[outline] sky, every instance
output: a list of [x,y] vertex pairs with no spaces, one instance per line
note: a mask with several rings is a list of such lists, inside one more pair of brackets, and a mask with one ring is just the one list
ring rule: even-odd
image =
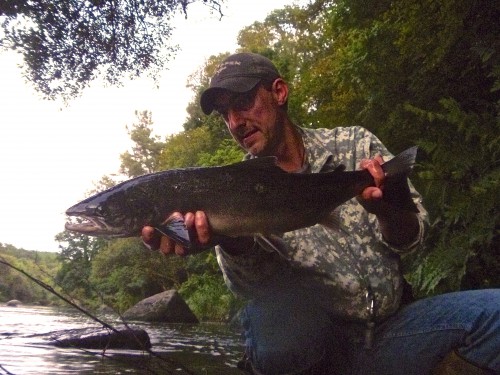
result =
[[18,66],[23,61],[13,52],[0,52],[0,181],[0,242],[28,250],[47,251],[59,251],[58,244],[54,239],[55,235],[63,231],[66,220],[65,210],[85,197],[102,176],[118,173],[120,163],[119,155],[132,146],[126,127],[136,123],[135,111],[152,111],[154,133],[163,137],[182,131],[182,125],[187,115],[185,109],[192,98],[192,93],[186,86],[188,76],[201,67],[209,56],[237,50],[237,32],[256,21],[263,21],[271,11],[292,4],[294,0],[227,0],[223,10],[225,16],[221,20],[201,6],[191,5],[187,20],[181,15],[176,19],[173,41],[181,46],[174,60],[167,64],[168,70],[162,72],[158,88],[151,79],[143,78],[126,83],[122,88],[106,87],[97,81],[79,97],[65,105],[60,102],[41,99],[30,84],[26,83]]

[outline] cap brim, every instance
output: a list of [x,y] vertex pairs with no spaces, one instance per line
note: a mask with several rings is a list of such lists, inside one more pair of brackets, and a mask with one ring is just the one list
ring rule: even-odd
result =
[[204,113],[208,115],[214,110],[214,106],[215,100],[218,94],[222,91],[229,91],[235,93],[242,93],[247,92],[251,90],[260,82],[261,78],[255,77],[235,77],[226,79],[213,85],[202,93],[200,100],[200,105]]

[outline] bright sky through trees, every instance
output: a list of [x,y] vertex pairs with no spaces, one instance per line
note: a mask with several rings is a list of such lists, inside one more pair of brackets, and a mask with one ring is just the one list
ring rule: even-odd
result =
[[31,87],[25,83],[17,66],[22,60],[13,53],[0,53],[0,80],[2,84],[0,91],[0,164],[2,176],[0,186],[0,242],[29,250],[58,251],[54,236],[64,229],[65,209],[82,198],[102,176],[117,172],[119,167],[119,155],[131,145],[125,126],[130,125],[136,120],[135,111],[152,110],[156,134],[163,136],[181,131],[186,114],[185,109],[191,97],[191,92],[185,87],[188,77],[211,55],[235,50],[237,33],[243,28],[257,20],[261,21],[274,9],[293,4],[291,0],[228,0],[224,12],[225,16],[220,22],[216,15],[212,16],[201,6],[191,8],[187,20],[180,14],[175,22],[174,41],[182,47],[160,79],[160,86],[157,90],[151,80],[143,79],[127,83],[123,88],[104,87],[98,81],[66,106],[59,102],[52,102],[40,99]]

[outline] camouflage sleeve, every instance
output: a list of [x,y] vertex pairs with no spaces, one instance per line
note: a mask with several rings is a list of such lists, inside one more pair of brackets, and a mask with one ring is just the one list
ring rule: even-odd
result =
[[[395,246],[387,242],[383,237],[376,220],[372,220],[375,222],[375,233],[379,241],[396,253],[407,253],[415,250],[421,246],[423,242],[425,234],[428,228],[428,214],[422,203],[422,196],[416,190],[410,180],[408,180],[411,195],[413,200],[419,211],[418,215],[419,227],[419,233],[413,242],[402,246]],[[373,158],[375,155],[380,154],[385,161],[392,159],[394,156],[376,136],[368,130],[361,127],[354,127],[356,133],[359,138],[356,149],[356,162],[359,166],[361,159]],[[376,216],[371,214],[370,214],[370,216]]]
[[426,210],[422,204],[422,199],[420,195],[414,188],[410,181],[408,181],[412,198],[419,211],[417,215],[419,224],[419,230],[418,234],[413,242],[406,244],[402,246],[396,246],[386,241],[383,237],[377,225],[377,237],[382,243],[393,251],[400,254],[408,253],[413,251],[417,249],[422,245],[424,240],[424,236],[428,229],[429,224],[428,219],[428,214]]

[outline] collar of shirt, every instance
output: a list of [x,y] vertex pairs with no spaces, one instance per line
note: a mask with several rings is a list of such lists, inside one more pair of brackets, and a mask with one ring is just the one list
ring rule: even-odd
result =
[[306,152],[306,163],[308,166],[307,171],[313,173],[327,172],[332,170],[336,167],[333,161],[334,157],[332,153],[325,146],[322,142],[315,137],[315,133],[309,129],[299,128],[300,133],[301,132]]

